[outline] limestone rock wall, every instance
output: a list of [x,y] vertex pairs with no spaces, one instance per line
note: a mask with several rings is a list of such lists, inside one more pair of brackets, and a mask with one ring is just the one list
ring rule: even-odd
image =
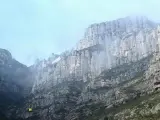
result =
[[84,81],[87,81],[88,78],[94,78],[106,69],[110,69],[123,64],[137,61],[155,52],[158,47],[159,49],[159,28],[156,23],[153,22],[142,16],[141,17],[128,17],[108,22],[98,24],[94,24],[88,27],[84,35],[84,38],[78,42],[76,48],[65,55],[61,55],[55,59],[50,61],[48,60],[41,61],[37,66],[34,66],[34,71],[36,71],[34,76],[36,80],[32,92],[35,90],[40,88],[41,85],[43,89],[43,84],[48,83],[48,81],[54,85],[57,83],[60,83],[65,80],[67,81],[74,77],[78,77]]
[[[110,109],[113,105],[122,104],[128,101],[128,99],[133,99],[146,93],[153,89],[152,81],[151,76],[153,66],[150,61],[154,60],[153,53],[159,52],[160,38],[160,27],[155,23],[149,20],[145,17],[127,17],[116,20],[102,23],[98,24],[94,24],[88,27],[84,35],[84,38],[79,41],[74,49],[61,55],[57,55],[56,57],[50,58],[50,60],[44,60],[39,62],[33,66],[31,68],[33,72],[33,77],[35,81],[32,90],[32,94],[29,99],[26,100],[24,106],[20,109],[17,110],[18,116],[24,118],[30,118],[40,116],[38,120],[42,120],[46,119],[50,120],[54,119],[57,120],[61,119],[66,120],[71,120],[80,119],[81,116],[84,119],[80,113],[85,109],[84,115],[93,114],[91,110],[87,110],[90,108],[85,108],[85,105],[97,104],[102,102],[105,107]],[[32,105],[34,112],[29,115],[26,111],[29,105]]]

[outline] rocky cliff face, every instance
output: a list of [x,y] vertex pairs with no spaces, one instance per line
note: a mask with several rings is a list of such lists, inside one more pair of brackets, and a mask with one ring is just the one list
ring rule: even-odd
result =
[[[126,18],[115,20],[114,21],[91,25],[86,31],[83,39],[78,42],[76,48],[67,55],[60,56],[54,61],[44,61],[38,65],[38,71],[45,71],[41,74],[37,73],[36,77],[41,75],[41,77],[43,73],[50,73],[50,75],[44,75],[48,78],[38,78],[35,86],[40,86],[41,81],[49,81],[49,76],[53,75],[52,80],[50,80],[56,84],[57,80],[60,84],[61,80],[56,79],[66,79],[70,76],[80,77],[83,81],[87,81],[88,77],[95,77],[99,75],[102,71],[116,67],[116,66],[131,62],[134,62],[146,57],[156,51],[156,49],[158,46],[158,31],[157,24],[149,20],[145,17],[126,17]],[[32,88],[36,90],[36,87]]]
[[[30,96],[28,96],[22,106],[16,106],[15,113],[17,118],[40,120],[98,120],[109,119],[108,115],[114,119],[119,120],[124,118],[118,117],[122,115],[117,110],[117,113],[113,112],[116,108],[121,108],[118,106],[129,104],[132,100],[136,100],[144,96],[153,92],[154,86],[154,79],[160,75],[156,72],[159,68],[159,59],[158,57],[160,41],[160,28],[157,23],[152,22],[145,17],[127,17],[116,20],[92,25],[88,27],[84,35],[84,38],[78,42],[75,48],[60,55],[53,54],[48,60],[39,61],[34,65],[30,67],[33,75],[34,82]],[[29,107],[33,108],[33,112],[26,111]]]
[[[153,92],[154,85],[152,73],[158,67],[152,64],[157,55],[152,54],[159,51],[160,39],[160,29],[157,24],[149,20],[145,17],[128,17],[98,24],[94,24],[88,27],[84,35],[84,38],[78,42],[76,47],[72,50],[64,53],[61,55],[54,55],[47,60],[40,61],[31,67],[34,74],[33,76],[35,81],[32,89],[32,93],[25,102],[23,107],[19,109],[17,108],[16,112],[18,116],[25,119],[50,120],[89,120],[108,119],[102,117],[106,116],[106,111],[109,111],[122,104],[127,104],[132,99],[138,99],[139,97]],[[27,112],[28,107],[33,107],[33,112]],[[113,116],[113,113],[108,112],[107,115]]]
[[[14,59],[13,59],[11,54],[9,51],[2,49],[0,49],[0,114],[6,113],[7,109],[6,108],[10,105],[16,102],[26,96],[30,93],[33,82],[32,82],[30,77],[28,76],[31,74],[29,69],[24,65],[20,63]],[[1,114],[0,117],[1,119]]]

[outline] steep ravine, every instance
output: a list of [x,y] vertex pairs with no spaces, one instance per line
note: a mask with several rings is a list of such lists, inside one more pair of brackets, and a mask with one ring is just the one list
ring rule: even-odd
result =
[[[136,17],[128,17],[98,24],[93,24],[87,28],[83,38],[78,42],[76,47],[70,51],[66,51],[60,55],[52,54],[52,56],[46,60],[39,61],[29,68],[25,68],[30,71],[27,74],[33,82],[31,91],[24,100],[13,106],[11,105],[7,110],[9,114],[4,113],[8,118],[28,120],[103,120],[136,120],[143,119],[145,120],[147,115],[151,115],[147,119],[153,120],[150,118],[155,115],[154,120],[158,120],[159,107],[157,107],[160,101],[158,97],[160,93],[153,88],[155,88],[154,83],[159,77],[159,67],[160,69],[159,60],[160,28],[157,23],[150,21],[147,17],[138,16]],[[34,110],[31,112],[27,112],[30,106]],[[147,113],[146,109],[152,112]],[[23,81],[21,85],[26,84]],[[149,104],[150,107],[144,107]],[[144,112],[139,113],[139,112],[144,110]]]

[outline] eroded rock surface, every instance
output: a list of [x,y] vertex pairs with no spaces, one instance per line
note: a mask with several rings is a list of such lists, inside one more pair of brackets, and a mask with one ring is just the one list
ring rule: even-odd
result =
[[[35,120],[100,120],[107,119],[126,120],[132,118],[136,113],[132,110],[128,110],[126,114],[131,114],[132,117],[123,114],[127,111],[119,111],[114,109],[120,107],[131,103],[147,95],[153,94],[154,90],[154,82],[159,76],[159,58],[160,32],[160,28],[157,23],[155,23],[142,16],[137,16],[135,17],[127,17],[112,21],[92,25],[87,28],[83,38],[78,42],[75,48],[60,55],[53,54],[48,60],[39,61],[34,65],[29,68],[31,69],[34,82],[31,93],[25,100],[22,106],[16,106],[13,111],[17,116],[14,118],[19,118]],[[151,111],[155,113],[159,109],[158,105]],[[33,112],[27,112],[28,107],[33,107]],[[144,112],[142,113],[149,114]]]

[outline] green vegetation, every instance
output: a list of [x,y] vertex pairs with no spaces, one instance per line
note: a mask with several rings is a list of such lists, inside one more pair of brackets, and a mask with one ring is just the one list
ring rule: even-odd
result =
[[[115,105],[113,108],[107,109],[106,110],[103,104],[95,106],[94,103],[92,107],[90,105],[90,107],[92,111],[92,115],[91,115],[85,120],[100,120],[98,119],[107,120],[122,120],[121,116],[125,116],[126,118],[125,120],[158,120],[160,117],[160,108],[154,113],[150,112],[149,115],[147,112],[151,111],[154,107],[160,103],[160,93],[158,92],[156,92],[150,95],[147,95],[140,97],[136,99],[132,99],[127,102],[126,104],[122,104],[117,106]],[[133,116],[131,116],[131,111],[134,111],[135,115]],[[114,116],[120,113],[123,115],[120,115],[117,117]],[[142,115],[141,111],[147,111],[145,112]],[[127,116],[128,116],[130,117],[127,118]]]

